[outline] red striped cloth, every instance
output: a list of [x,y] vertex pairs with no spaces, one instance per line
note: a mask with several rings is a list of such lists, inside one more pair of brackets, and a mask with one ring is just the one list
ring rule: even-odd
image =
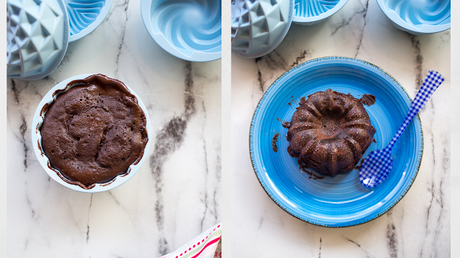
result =
[[173,252],[164,256],[159,258],[222,258],[221,245],[221,237],[222,227],[220,223],[205,231],[201,234]]

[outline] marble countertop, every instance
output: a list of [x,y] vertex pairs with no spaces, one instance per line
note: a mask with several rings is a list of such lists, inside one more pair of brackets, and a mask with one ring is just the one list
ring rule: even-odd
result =
[[[450,30],[432,35],[414,36],[396,29],[379,8],[376,1],[364,0],[350,0],[340,11],[324,22],[312,26],[292,25],[285,39],[274,51],[263,57],[255,59],[245,59],[233,54],[232,59],[232,209],[232,257],[442,257],[450,257],[450,169],[450,83]],[[438,70],[447,79],[420,113],[424,135],[424,152],[419,174],[405,197],[384,215],[370,222],[354,227],[337,229],[314,226],[296,219],[277,206],[269,197],[258,182],[251,165],[248,143],[250,125],[254,110],[265,91],[278,77],[296,65],[311,59],[325,56],[343,56],[362,59],[377,65],[397,79],[413,98],[427,71],[433,69]]]
[[[156,257],[174,250],[221,220],[220,208],[221,188],[221,99],[221,61],[202,63],[189,63],[172,56],[159,47],[149,35],[142,22],[139,0],[114,0],[110,13],[100,26],[88,36],[70,44],[63,62],[50,76],[37,81],[7,80],[7,235],[8,257]],[[51,180],[38,163],[32,148],[30,139],[33,114],[42,97],[57,83],[72,76],[88,73],[101,73],[120,79],[136,92],[147,107],[152,127],[152,144],[146,161],[138,173],[128,182],[112,191],[94,194],[79,193],[68,189]]]
[[[458,176],[451,187],[451,131],[450,122],[451,106],[457,103],[450,103],[451,85],[450,63],[451,31],[421,36],[414,36],[396,29],[381,11],[374,0],[351,0],[336,14],[324,22],[311,26],[292,25],[285,39],[275,51],[261,58],[245,59],[231,54],[231,107],[227,102],[223,107],[231,110],[231,127],[223,131],[231,133],[231,161],[221,155],[221,133],[222,113],[230,114],[221,108],[221,93],[230,91],[221,87],[221,79],[230,78],[227,74],[221,76],[221,61],[205,63],[191,63],[175,58],[163,50],[151,39],[142,22],[140,11],[140,0],[114,0],[111,10],[102,24],[91,35],[70,44],[64,61],[49,77],[36,81],[7,80],[6,171],[7,257],[156,257],[174,250],[224,218],[223,224],[232,227],[223,233],[224,245],[229,247],[228,257],[449,257],[451,248],[451,188],[460,186]],[[336,55],[363,59],[379,66],[398,80],[413,98],[420,83],[428,69],[437,69],[447,78],[420,114],[424,135],[424,153],[419,175],[406,196],[386,214],[368,223],[353,227],[340,229],[324,228],[305,223],[284,212],[266,195],[253,172],[248,151],[248,136],[251,119],[258,102],[271,83],[292,67],[313,58]],[[97,194],[86,194],[72,191],[51,180],[38,163],[30,142],[30,127],[36,107],[48,90],[61,81],[74,75],[99,72],[120,79],[132,88],[147,106],[152,125],[152,145],[142,169],[127,183],[111,191]],[[221,204],[223,189],[230,193],[226,208]],[[222,162],[231,165],[231,172],[221,168]],[[232,175],[222,175],[222,169]]]

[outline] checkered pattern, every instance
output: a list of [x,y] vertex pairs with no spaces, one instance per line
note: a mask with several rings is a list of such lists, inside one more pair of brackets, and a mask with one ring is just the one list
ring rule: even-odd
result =
[[383,181],[387,176],[391,170],[393,166],[393,160],[391,154],[391,149],[388,148],[377,150],[372,151],[363,163],[360,170],[359,177],[361,184],[367,187],[374,187],[378,185],[383,182]]
[[387,147],[384,149],[372,151],[362,164],[359,175],[360,182],[367,187],[374,187],[380,184],[388,175],[392,168],[393,160],[392,162],[391,151],[394,145],[411,121],[423,107],[434,92],[442,83],[444,79],[437,71],[429,71],[424,82],[411,105],[409,112],[401,127],[399,129]]
[[410,122],[419,112],[434,92],[441,84],[445,79],[436,71],[428,71],[428,73],[423,84],[422,85],[411,105],[409,112],[404,122],[398,131],[389,144],[390,150],[399,138]]

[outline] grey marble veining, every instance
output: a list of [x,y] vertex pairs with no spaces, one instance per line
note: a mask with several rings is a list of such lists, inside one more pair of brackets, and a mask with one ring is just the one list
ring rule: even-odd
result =
[[[151,38],[145,28],[140,15],[140,0],[115,0],[107,17],[99,27],[88,36],[70,44],[63,62],[50,76],[37,81],[7,80],[7,186],[7,235],[8,257],[157,257],[179,247],[206,229],[220,222],[221,171],[220,142],[221,138],[220,61],[204,63],[191,63],[175,58],[160,48]],[[112,191],[94,194],[84,194],[70,190],[51,180],[36,160],[30,140],[32,118],[38,104],[47,91],[64,79],[77,75],[98,72],[120,79],[138,94],[147,108],[152,128],[150,138],[152,142],[148,158],[136,175],[128,182]]]
[[[272,53],[256,59],[245,59],[232,54],[232,158],[233,162],[232,199],[232,231],[237,236],[232,245],[232,254],[236,257],[387,257],[450,257],[450,251],[450,152],[450,57],[450,31],[429,35],[415,36],[399,30],[393,26],[374,1],[350,0],[339,12],[324,22],[311,26],[292,25],[285,39]],[[337,229],[323,228],[305,223],[291,216],[278,207],[265,193],[254,174],[248,152],[248,133],[253,113],[262,95],[278,77],[300,63],[323,56],[344,56],[365,60],[385,70],[402,84],[413,99],[428,69],[439,70],[447,79],[420,113],[424,137],[424,151],[419,174],[406,196],[387,213],[372,221],[355,227]]]
[[164,236],[164,199],[162,195],[163,185],[163,166],[165,161],[169,154],[173,152],[182,145],[187,127],[188,123],[193,115],[196,113],[195,101],[195,97],[192,91],[193,85],[192,64],[188,61],[184,67],[185,77],[185,90],[184,94],[185,98],[185,104],[183,113],[172,118],[159,132],[156,137],[154,150],[149,162],[152,175],[155,182],[155,191],[157,195],[157,199],[155,203],[155,209],[157,226],[160,232],[159,247],[159,253],[164,254],[170,252],[167,240]]

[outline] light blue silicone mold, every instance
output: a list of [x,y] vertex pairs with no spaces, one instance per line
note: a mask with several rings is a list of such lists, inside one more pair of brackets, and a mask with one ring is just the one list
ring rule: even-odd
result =
[[37,80],[45,77],[55,70],[61,62],[66,52],[69,40],[69,30],[67,14],[64,4],[61,0],[43,0],[39,1],[31,0],[7,0],[7,77],[28,80]]
[[80,39],[87,35],[96,29],[100,25],[107,15],[112,5],[113,0],[63,0],[66,6],[69,18],[70,34],[70,42]]
[[420,1],[412,0],[377,0],[378,5],[385,14],[393,23],[396,27],[402,30],[416,35],[434,33],[450,29],[451,23],[451,0],[418,0]]
[[295,0],[295,14],[293,20],[294,23],[305,25],[312,25],[320,22],[324,20],[334,14],[338,11],[346,4],[348,0]]
[[240,56],[248,58],[256,58],[267,54],[274,50],[282,41],[286,35],[292,23],[294,11],[294,0],[232,0],[231,21],[232,51]]
[[141,11],[144,24],[147,30],[156,43],[166,51],[171,54],[184,60],[198,62],[212,61],[221,58],[221,0],[141,0]]

